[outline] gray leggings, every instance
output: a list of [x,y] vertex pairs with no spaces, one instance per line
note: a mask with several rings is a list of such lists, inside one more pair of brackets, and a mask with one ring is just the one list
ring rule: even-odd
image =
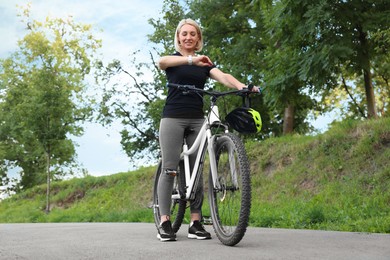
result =
[[[194,130],[187,137],[187,143],[189,147],[195,142],[196,137],[202,126],[204,119],[194,119],[172,118],[163,118],[160,122],[159,139],[162,158],[162,172],[159,181],[157,191],[160,213],[162,215],[170,215],[171,197],[173,187],[174,177],[165,174],[165,169],[177,170],[180,159],[180,154],[182,150],[184,132],[186,129],[190,129]],[[191,201],[190,206],[191,213],[197,213],[201,214],[201,209],[203,201],[203,182],[202,175],[196,193],[196,201]],[[194,169],[193,168],[197,154],[189,155],[190,169]]]

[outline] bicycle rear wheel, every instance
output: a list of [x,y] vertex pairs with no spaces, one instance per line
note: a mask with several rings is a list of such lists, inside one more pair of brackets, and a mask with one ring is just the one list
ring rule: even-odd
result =
[[233,246],[240,242],[244,235],[248,226],[251,204],[251,196],[250,175],[249,164],[244,146],[241,140],[235,135],[229,133],[218,137],[215,146],[215,152],[217,165],[218,179],[221,188],[216,189],[213,184],[211,172],[209,178],[209,201],[214,230],[217,236],[222,243],[229,246]]
[[[179,230],[183,220],[185,214],[186,206],[186,201],[181,199],[172,199],[170,214],[170,218],[172,223],[172,228],[175,233]],[[161,214],[160,214],[158,198],[157,191],[158,182],[162,171],[161,167],[162,165],[160,161],[155,176],[154,188],[153,193],[153,201],[154,219],[157,230],[159,227]],[[175,178],[174,183],[172,194],[179,194],[179,183],[180,179],[178,174]]]

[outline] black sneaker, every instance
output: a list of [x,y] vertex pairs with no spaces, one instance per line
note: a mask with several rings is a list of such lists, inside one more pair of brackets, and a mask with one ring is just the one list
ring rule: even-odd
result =
[[163,222],[158,229],[158,231],[157,238],[164,242],[167,241],[176,241],[176,234],[173,232],[171,222],[170,220]]
[[192,225],[189,228],[188,234],[188,238],[195,239],[201,239],[199,240],[207,239],[211,239],[211,234],[205,230],[205,229],[201,223],[200,221],[194,221]]

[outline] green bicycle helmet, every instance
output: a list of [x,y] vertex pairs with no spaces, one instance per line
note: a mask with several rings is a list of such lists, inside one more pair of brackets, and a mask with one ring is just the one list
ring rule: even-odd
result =
[[228,114],[225,119],[230,126],[237,131],[245,134],[256,133],[260,132],[260,131],[262,127],[262,122],[261,117],[259,112],[251,108],[245,107],[241,107],[235,109]]

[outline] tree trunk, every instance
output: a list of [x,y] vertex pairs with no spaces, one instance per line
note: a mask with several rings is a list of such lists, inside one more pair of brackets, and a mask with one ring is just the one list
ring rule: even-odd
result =
[[47,215],[50,211],[50,189],[51,181],[50,164],[50,147],[49,149],[49,153],[48,151],[46,155],[47,157],[47,183],[46,200],[46,209],[45,211]]
[[[50,159],[51,155],[51,143],[49,138],[49,141],[46,142],[47,148],[46,146],[47,166],[47,182],[46,201],[46,213],[47,215],[50,211],[50,192],[51,186],[50,188],[51,182],[51,174],[50,169],[51,163]],[[49,133],[50,131],[50,116],[48,116],[47,119],[47,127]]]
[[283,128],[283,135],[290,134],[293,132],[294,122],[294,117],[295,109],[293,105],[290,104],[289,103],[285,109],[284,113]]
[[367,102],[367,108],[368,112],[367,117],[370,118],[375,118],[377,117],[376,104],[374,91],[372,83],[372,77],[370,72],[368,68],[368,70],[364,69],[363,72],[364,78],[365,90]]
[[371,69],[371,65],[369,52],[369,48],[367,40],[367,34],[363,31],[361,26],[358,26],[360,45],[361,43],[361,54],[360,52],[362,63],[362,67],[364,80],[364,84],[366,96],[367,106],[367,117],[370,118],[375,118],[377,117],[376,106],[375,96],[373,87],[372,82],[372,76],[370,71]]

